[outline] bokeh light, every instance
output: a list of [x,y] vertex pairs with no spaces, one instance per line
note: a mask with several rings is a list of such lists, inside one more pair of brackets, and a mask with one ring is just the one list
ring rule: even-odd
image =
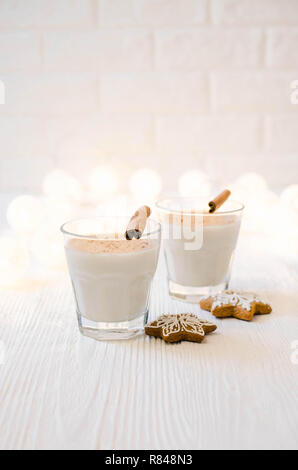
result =
[[162,187],[162,182],[161,178],[157,172],[151,169],[147,168],[143,168],[135,171],[132,175],[130,181],[130,189],[135,198],[145,201],[147,200],[149,201],[153,200],[158,197],[161,191]]
[[61,201],[68,201],[72,202],[77,203],[81,202],[82,198],[82,190],[81,185],[78,180],[71,175],[64,171],[59,169],[56,169],[49,173],[45,178],[43,182],[43,189],[44,193],[47,197]]
[[28,234],[33,232],[43,219],[44,215],[44,209],[43,205],[39,199],[35,197],[28,195],[22,195],[12,200],[7,209],[7,220],[10,227],[17,232],[24,234]]
[[110,216],[111,214],[117,216],[125,216],[130,214],[129,199],[128,195],[124,194],[117,194],[109,199],[109,200],[99,204],[96,209],[96,214],[99,215]]
[[292,184],[294,185],[287,186],[282,192],[280,198],[281,198],[281,202],[286,206],[298,211],[298,184]]
[[64,250],[63,239],[62,235],[59,230],[54,228],[50,226],[42,226],[33,236],[30,244],[30,248],[32,253],[34,257],[42,266],[46,268],[58,270],[65,269],[66,266]]
[[258,197],[262,194],[267,191],[268,187],[265,178],[258,174],[253,172],[248,172],[240,176],[231,186],[231,190],[233,194],[233,198],[240,200],[245,203],[246,203],[251,199]]
[[46,223],[55,229],[59,229],[63,223],[75,217],[75,208],[73,204],[68,201],[58,201],[54,199],[49,198],[45,198],[44,202],[45,210],[45,217]]
[[188,171],[183,174],[179,179],[178,184],[178,189],[181,196],[185,197],[189,197],[202,196],[207,198],[211,196],[211,184],[209,179],[207,175],[203,172],[199,170],[191,170],[193,171]]
[[98,166],[91,171],[89,180],[90,188],[93,194],[101,197],[102,196],[106,197],[113,195],[117,191],[118,185],[118,181],[115,175],[111,170],[107,168],[102,166]]

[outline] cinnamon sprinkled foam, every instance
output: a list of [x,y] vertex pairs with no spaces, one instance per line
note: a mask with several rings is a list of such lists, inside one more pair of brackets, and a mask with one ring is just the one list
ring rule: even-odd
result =
[[129,253],[137,251],[144,250],[151,248],[152,244],[151,240],[134,239],[128,241],[124,239],[109,239],[109,235],[102,236],[101,234],[101,238],[88,239],[78,238],[74,238],[69,241],[69,247],[76,250],[94,254],[107,253],[113,254],[120,253]]
[[198,225],[209,226],[223,225],[232,224],[237,221],[237,216],[230,214],[210,214],[205,211],[197,214],[194,210],[194,215],[182,214],[177,213],[167,212],[163,214],[159,214],[159,218],[160,222],[164,223],[181,225],[192,226]]

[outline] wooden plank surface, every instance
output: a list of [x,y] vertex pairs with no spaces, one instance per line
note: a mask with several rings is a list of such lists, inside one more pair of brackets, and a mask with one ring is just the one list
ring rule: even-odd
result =
[[[0,339],[5,349],[4,363],[0,367],[0,449],[178,449],[249,448],[298,449],[298,366],[291,361],[291,343],[298,339],[298,282],[297,265],[289,263],[275,255],[246,242],[242,238],[235,263],[232,285],[265,293],[274,308],[271,316],[259,316],[250,324],[233,319],[216,320],[219,329],[201,344],[184,343],[169,345],[158,339],[142,336],[130,341],[98,342],[81,336],[78,332],[70,283],[66,274],[46,285],[34,284],[15,290],[2,289],[0,293]],[[211,319],[209,312],[201,312],[198,306],[175,301],[168,297],[164,266],[161,262],[154,284],[151,306],[151,319],[162,313],[194,312],[206,319]]]

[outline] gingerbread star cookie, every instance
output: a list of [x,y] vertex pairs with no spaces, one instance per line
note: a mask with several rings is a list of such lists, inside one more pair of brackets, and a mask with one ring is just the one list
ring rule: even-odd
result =
[[165,315],[161,316],[156,320],[150,323],[145,326],[145,333],[148,335],[158,337],[167,342],[177,342],[182,340],[196,342],[201,342],[204,338],[206,333],[212,332],[216,330],[216,325],[210,322],[203,320],[201,320],[193,314],[188,314],[171,315]]
[[203,297],[200,301],[200,306],[202,309],[210,311],[217,318],[235,317],[235,318],[247,321],[251,321],[255,314],[270,314],[272,310],[271,306],[258,298],[256,294],[250,292],[246,293],[241,291],[226,290],[216,295]]

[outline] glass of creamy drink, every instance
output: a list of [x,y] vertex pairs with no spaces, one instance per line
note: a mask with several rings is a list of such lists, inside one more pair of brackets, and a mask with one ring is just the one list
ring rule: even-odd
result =
[[65,223],[61,228],[65,242],[65,251],[75,299],[79,328],[82,334],[99,340],[120,339],[130,338],[142,332],[148,317],[148,312],[152,280],[156,271],[159,253],[161,228],[159,223],[152,220],[147,220],[145,231],[140,239],[127,240],[124,235],[129,218],[121,217],[98,217],[100,218],[75,220]]
[[180,300],[191,302],[196,302],[204,295],[211,295],[227,288],[230,280],[231,268],[239,232],[242,214],[244,207],[240,202],[228,201],[220,208],[212,214],[205,210],[206,202],[196,198],[177,198],[160,200],[157,204],[158,217],[162,225],[163,237],[163,244],[167,267],[170,295]]

